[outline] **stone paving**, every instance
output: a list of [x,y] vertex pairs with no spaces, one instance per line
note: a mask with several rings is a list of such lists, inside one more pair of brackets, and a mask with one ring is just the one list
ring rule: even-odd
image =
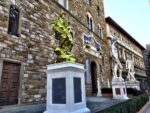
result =
[[87,106],[91,111],[91,113],[96,113],[94,112],[100,111],[111,106],[122,102],[126,100],[115,100],[111,98],[113,97],[87,97]]
[[[91,111],[91,113],[95,113],[96,112],[104,109],[109,107],[113,105],[124,101],[125,100],[115,100],[110,97],[87,97],[87,106]],[[0,109],[0,113],[43,113],[43,110],[44,112],[46,108],[45,104],[39,104],[35,105],[16,105],[1,107]],[[146,112],[146,113],[150,113],[150,112]]]
[[0,109],[0,113],[43,113],[43,110],[44,112],[46,108],[45,104],[39,104],[35,105],[14,105],[2,107]]
[[150,113],[150,103],[147,109],[144,113]]

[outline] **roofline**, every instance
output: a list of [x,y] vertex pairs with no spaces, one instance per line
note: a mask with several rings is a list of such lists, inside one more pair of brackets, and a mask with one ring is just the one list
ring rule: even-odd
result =
[[126,31],[116,22],[110,17],[106,17],[105,20],[106,22],[112,25],[120,31],[126,36],[130,39],[129,40],[133,41],[137,46],[144,50],[146,49],[136,40]]

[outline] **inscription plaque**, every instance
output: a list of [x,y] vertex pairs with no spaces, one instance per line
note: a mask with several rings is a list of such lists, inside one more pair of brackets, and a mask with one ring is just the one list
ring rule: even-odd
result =
[[77,103],[82,102],[82,98],[81,85],[81,78],[74,78],[74,103]]
[[52,103],[55,104],[66,104],[66,79],[64,78],[58,78],[56,79],[52,79]]
[[120,95],[121,94],[120,89],[121,88],[115,88],[116,94],[116,95]]

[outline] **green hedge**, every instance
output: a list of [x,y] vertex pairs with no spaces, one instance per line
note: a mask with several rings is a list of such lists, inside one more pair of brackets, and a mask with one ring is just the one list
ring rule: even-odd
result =
[[130,99],[126,101],[113,106],[98,112],[95,113],[137,113],[148,101],[149,100],[148,95],[141,95],[139,96],[138,96],[132,99]]
[[[127,88],[127,94],[130,94],[134,96],[138,96],[142,94],[144,94],[144,92],[140,90],[138,90],[134,88]],[[112,88],[102,88],[101,90],[102,94],[108,93],[112,94]]]
[[138,90],[134,88],[127,88],[127,94],[130,94],[134,96],[138,96],[144,94],[144,92],[140,90]]

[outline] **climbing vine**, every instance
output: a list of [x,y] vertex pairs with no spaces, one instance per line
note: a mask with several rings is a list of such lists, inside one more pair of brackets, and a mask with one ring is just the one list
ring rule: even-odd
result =
[[60,37],[59,43],[58,47],[55,48],[55,53],[57,54],[56,61],[57,62],[75,62],[76,60],[71,53],[72,47],[73,45],[72,40],[73,42],[73,38],[71,34],[71,28],[70,24],[65,18],[63,13],[61,13],[59,17],[53,22],[52,23],[53,28],[54,32],[55,32],[59,33]]

